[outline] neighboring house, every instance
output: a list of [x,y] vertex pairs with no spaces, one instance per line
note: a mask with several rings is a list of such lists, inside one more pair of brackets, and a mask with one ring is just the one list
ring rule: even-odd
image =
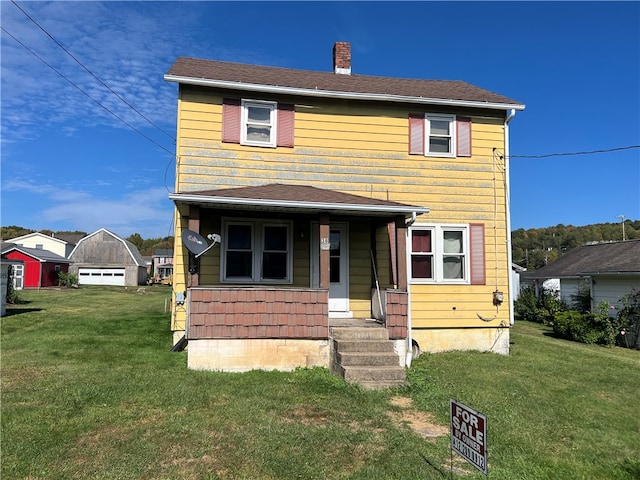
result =
[[58,272],[68,273],[70,261],[66,258],[42,248],[31,248],[9,243],[3,243],[1,251],[2,258],[22,261],[23,265],[18,264],[13,266],[13,283],[16,290],[27,288],[38,288],[58,286],[59,282]]
[[36,232],[14,238],[5,240],[6,242],[30,248],[47,250],[63,257],[67,258],[75,246],[76,242],[83,236],[79,235],[61,235],[57,237],[50,235],[46,235],[39,232]]
[[[178,84],[177,162],[175,192],[169,196],[175,203],[174,303],[172,325],[176,342],[187,331],[189,368],[241,371],[254,368],[281,369],[331,364],[335,325],[349,325],[349,319],[377,319],[386,329],[397,353],[396,364],[404,365],[416,351],[487,350],[508,353],[512,306],[510,282],[509,165],[509,122],[523,104],[461,81],[436,81],[352,75],[350,44],[340,41],[334,45],[334,72],[307,71],[179,57],[164,78]],[[183,233],[221,234],[221,243],[197,259],[184,248]]]
[[82,238],[68,257],[73,263],[70,269],[70,273],[77,275],[79,285],[103,285],[134,286],[146,284],[147,278],[147,272],[146,263],[136,246],[104,228]]
[[154,250],[152,260],[152,269],[154,282],[160,283],[169,280],[173,274],[173,249],[160,248]]
[[572,249],[550,264],[538,270],[521,274],[522,283],[541,285],[551,279],[559,279],[560,298],[571,305],[572,299],[582,286],[589,289],[593,308],[603,301],[608,302],[617,309],[620,305],[619,299],[626,294],[631,293],[632,289],[640,289],[640,240],[628,240],[619,242],[597,243],[586,244]]
[[512,262],[511,277],[511,290],[513,293],[514,302],[518,298],[520,290],[520,278],[521,274],[527,270],[526,268]]

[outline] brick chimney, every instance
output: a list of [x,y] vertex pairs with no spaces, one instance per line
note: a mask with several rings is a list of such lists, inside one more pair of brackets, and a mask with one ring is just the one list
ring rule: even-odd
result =
[[351,50],[350,43],[346,42],[335,42],[333,50],[333,59],[334,73],[338,74],[342,74],[351,75]]

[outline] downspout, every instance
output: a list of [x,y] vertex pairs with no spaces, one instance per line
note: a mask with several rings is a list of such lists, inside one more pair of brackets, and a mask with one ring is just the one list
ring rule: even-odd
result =
[[506,221],[507,247],[508,263],[508,275],[509,297],[509,321],[510,325],[514,325],[514,295],[512,281],[512,252],[511,229],[510,198],[510,172],[509,163],[510,159],[509,152],[509,123],[515,115],[515,109],[511,109],[505,119],[504,127],[505,141],[505,146],[504,151],[505,155],[504,164],[505,183]]
[[[408,369],[411,365],[413,356],[412,333],[411,299],[410,287],[411,285],[410,278],[410,265],[408,252],[408,248],[405,248],[405,255],[407,258],[406,264],[407,292],[407,349],[405,361],[405,364]],[[410,227],[415,223],[417,215],[416,212],[412,212],[412,219],[407,223],[405,231],[406,239],[405,245],[409,245],[410,237],[409,233],[410,231]]]

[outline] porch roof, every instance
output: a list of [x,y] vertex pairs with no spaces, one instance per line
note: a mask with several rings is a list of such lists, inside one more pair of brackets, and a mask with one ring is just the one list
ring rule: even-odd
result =
[[338,213],[343,215],[392,216],[409,216],[422,214],[430,212],[427,207],[414,206],[392,201],[366,197],[304,185],[267,184],[267,185],[187,192],[170,194],[169,198],[176,203],[191,204],[209,208],[214,207],[228,209],[240,209],[254,211],[262,211],[300,213]]

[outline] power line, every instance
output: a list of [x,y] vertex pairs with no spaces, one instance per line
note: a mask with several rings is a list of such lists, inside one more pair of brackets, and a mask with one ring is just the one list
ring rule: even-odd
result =
[[163,133],[175,142],[175,138],[164,130],[138,110],[110,87],[82,63],[58,41],[13,0],[12,3],[33,23],[80,66],[95,79],[135,112],[143,118],[150,124]]
[[620,151],[640,148],[640,145],[631,145],[629,146],[612,148],[608,149],[595,150],[587,151],[576,152],[558,153],[554,153],[539,155],[510,155],[509,158],[530,158],[528,159],[544,158],[560,156],[568,156],[587,155],[592,154],[607,153],[616,151]]
[[41,57],[4,28],[4,26],[0,26],[2,30],[30,53],[68,82],[91,100],[106,111],[143,137],[163,150],[173,156],[175,153],[169,150],[139,130],[95,99],[54,67],[48,63]]

